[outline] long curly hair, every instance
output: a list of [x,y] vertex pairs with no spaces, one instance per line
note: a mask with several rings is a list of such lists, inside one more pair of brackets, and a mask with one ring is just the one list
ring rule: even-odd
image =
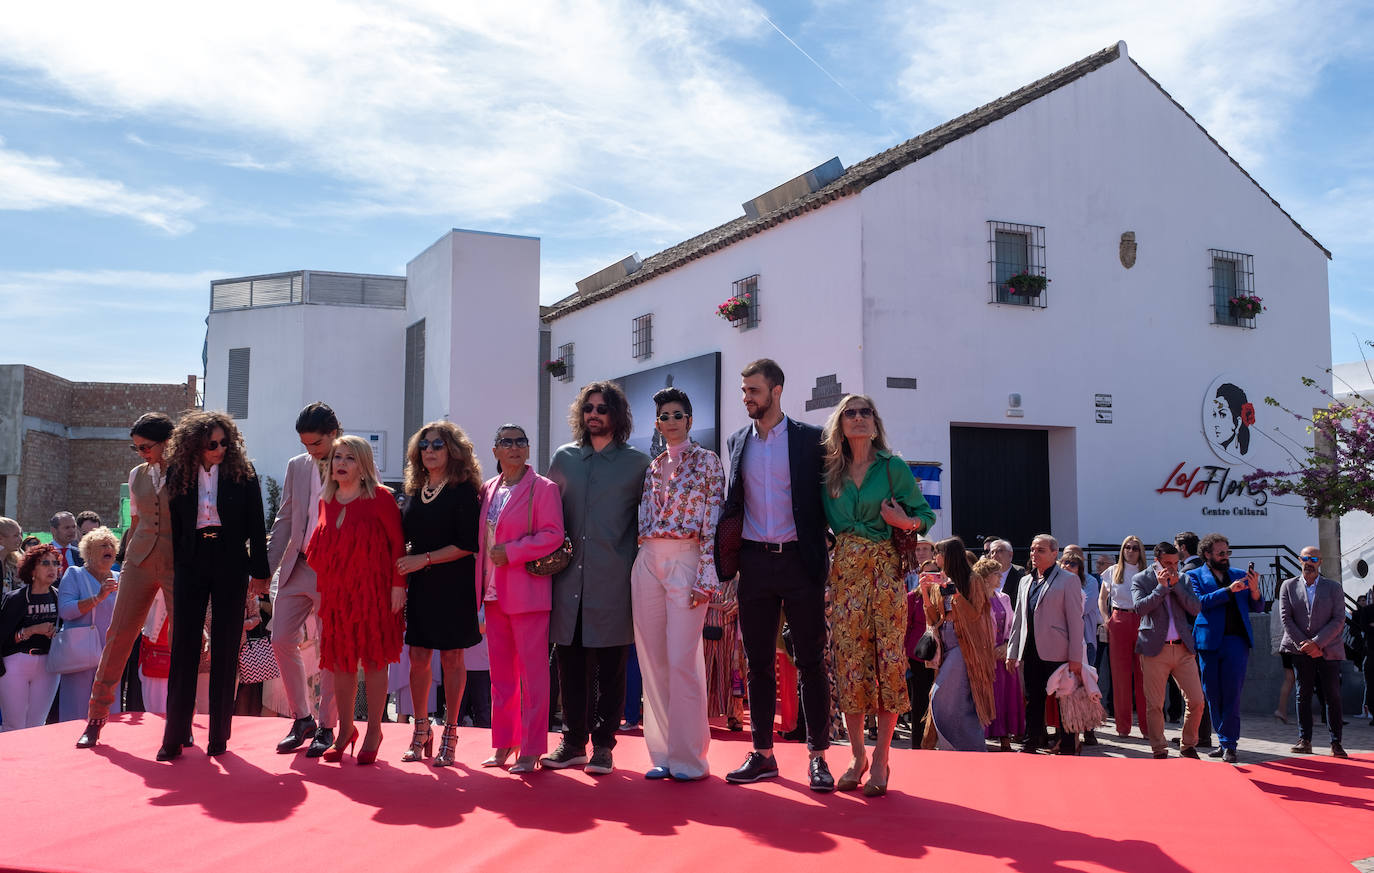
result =
[[223,412],[194,410],[184,414],[176,425],[169,440],[167,455],[168,483],[174,496],[195,492],[197,471],[214,429],[223,429],[227,442],[227,451],[220,465],[220,478],[236,482],[243,482],[255,476],[253,465],[246,455],[241,435],[230,416]]
[[852,404],[865,405],[872,409],[875,428],[875,436],[872,442],[873,450],[889,450],[884,425],[876,406],[868,395],[847,394],[835,408],[824,425],[822,443],[824,454],[824,482],[831,496],[838,497],[842,491],[845,477],[853,458],[847,439],[843,436],[842,421],[843,412]]
[[472,442],[461,428],[449,421],[440,420],[428,423],[418,430],[410,439],[407,446],[403,490],[409,496],[415,496],[427,482],[427,472],[422,462],[419,441],[432,431],[438,432],[444,441],[447,452],[446,478],[448,482],[454,484],[469,483],[479,490],[482,484],[481,466],[476,456]]

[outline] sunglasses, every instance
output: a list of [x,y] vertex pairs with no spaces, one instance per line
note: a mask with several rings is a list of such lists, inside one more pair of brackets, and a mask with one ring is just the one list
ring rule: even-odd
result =
[[1084,565],[1081,560],[1075,558],[1071,559],[1066,559],[1060,562],[1062,565],[1072,567],[1083,567]]
[[418,448],[423,451],[427,449],[442,450],[445,446],[445,441],[441,438],[437,438],[433,440],[421,439],[417,443]]
[[134,443],[130,445],[130,449],[137,453],[142,454],[152,451],[158,444],[156,443],[152,443],[140,444]]
[[217,440],[211,439],[205,445],[205,451],[215,451],[222,447],[226,449],[228,448],[230,444],[228,440]]
[[687,414],[681,411],[675,411],[671,413],[665,412],[657,414],[657,420],[661,422],[666,422],[670,420],[680,421],[681,420],[688,417]]
[[1133,544],[1124,547],[1124,551],[1141,551],[1141,546]]
[[610,411],[610,406],[604,403],[600,404],[585,403],[582,407],[582,414],[588,414],[607,415]]
[[1300,556],[1300,561],[1307,563],[1311,563],[1315,564],[1320,562],[1321,558],[1314,556]]
[[517,438],[500,438],[495,441],[495,446],[503,449],[518,448],[529,448],[529,439],[525,437]]
[[852,407],[845,409],[842,413],[843,417],[851,420],[859,418],[872,418],[874,415],[874,410],[870,407]]
[[61,567],[62,565],[61,560],[41,560],[37,562],[37,566],[50,566]]

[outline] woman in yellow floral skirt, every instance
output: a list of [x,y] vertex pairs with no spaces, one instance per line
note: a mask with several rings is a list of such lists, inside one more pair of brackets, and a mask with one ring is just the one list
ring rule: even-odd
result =
[[928,531],[936,517],[922,495],[907,464],[889,451],[883,424],[870,397],[847,394],[826,423],[823,438],[826,452],[824,502],[828,521],[837,538],[829,580],[827,616],[831,629],[838,697],[852,748],[852,763],[835,785],[838,790],[856,790],[869,767],[864,740],[864,714],[876,713],[878,728],[870,778],[862,785],[865,796],[880,796],[887,791],[891,739],[898,715],[910,709],[905,679],[906,586],[891,537],[893,529]]

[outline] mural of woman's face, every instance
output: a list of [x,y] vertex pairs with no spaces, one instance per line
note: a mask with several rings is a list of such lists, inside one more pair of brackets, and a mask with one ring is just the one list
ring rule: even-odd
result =
[[1229,405],[1225,399],[1220,396],[1212,398],[1211,425],[1213,438],[1219,445],[1226,447],[1235,438],[1240,422],[1232,415]]

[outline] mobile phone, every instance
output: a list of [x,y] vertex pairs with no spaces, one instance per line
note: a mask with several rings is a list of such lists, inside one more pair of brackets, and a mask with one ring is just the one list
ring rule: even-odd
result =
[[1255,570],[1255,564],[1251,561],[1248,566],[1248,572],[1254,572]]

